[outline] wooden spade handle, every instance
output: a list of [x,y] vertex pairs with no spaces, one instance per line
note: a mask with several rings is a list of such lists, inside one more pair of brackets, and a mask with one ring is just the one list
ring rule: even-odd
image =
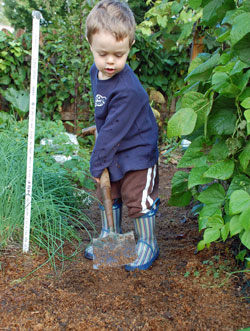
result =
[[108,224],[110,231],[114,231],[114,224],[113,215],[112,204],[113,206],[111,195],[111,189],[110,178],[109,173],[107,168],[105,168],[101,176],[100,181],[100,186],[102,194],[103,202],[106,215]]
[[[105,168],[101,176],[100,180],[100,184],[102,195],[104,207],[107,219],[107,221],[110,231],[114,231],[114,227],[113,212],[112,208],[113,204],[111,196],[111,189],[110,178],[109,173],[107,168]],[[82,136],[90,135],[94,134],[96,139],[97,137],[97,130],[95,125],[90,127],[89,127],[82,130]]]

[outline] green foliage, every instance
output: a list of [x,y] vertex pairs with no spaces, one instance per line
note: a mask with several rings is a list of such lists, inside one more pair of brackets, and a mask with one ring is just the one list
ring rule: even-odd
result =
[[8,0],[9,1],[4,1],[4,14],[5,16],[14,28],[27,28],[29,32],[30,30],[31,32],[32,25],[32,21],[31,12],[28,7],[27,5],[28,1],[24,1]]
[[[55,160],[54,156],[57,155],[71,156],[71,159],[61,164],[60,167],[66,171],[65,173],[70,180],[79,186],[89,189],[95,188],[93,182],[90,178],[89,167],[90,151],[80,146],[77,146],[71,143],[69,138],[61,121],[60,120],[54,121],[36,120],[35,145],[35,155],[44,158],[43,163],[45,162],[47,166],[55,166]],[[1,125],[6,129],[11,130],[15,133],[16,139],[28,138],[28,120],[18,121],[20,122],[13,121],[12,124],[10,119],[6,120],[5,125]],[[42,146],[40,143],[43,138],[49,142]],[[50,140],[52,144],[49,143]]]
[[4,90],[6,90],[7,86],[15,88],[15,90],[20,91],[27,91],[28,86],[28,81],[30,73],[29,65],[28,67],[27,62],[27,58],[30,54],[24,47],[20,39],[19,40],[15,39],[13,35],[6,35],[4,32],[0,31],[0,86],[0,91],[2,95]]
[[[250,8],[246,6],[244,0],[240,6],[236,7],[234,0],[208,1],[189,0],[189,5],[199,12],[203,7],[203,15],[200,21],[200,25],[216,38],[219,45],[213,54],[199,54],[191,64],[185,80],[187,84],[179,93],[181,97],[176,114],[169,121],[167,131],[168,137],[186,137],[192,141],[179,163],[178,168],[192,168],[185,176],[182,171],[178,171],[172,179],[172,195],[170,199],[170,204],[179,205],[177,201],[184,201],[186,205],[190,203],[191,197],[203,204],[199,214],[199,230],[203,230],[203,239],[199,243],[197,249],[201,250],[218,240],[226,241],[227,238],[237,235],[246,248],[250,250],[250,153],[249,132],[250,124],[249,120],[250,98],[250,59],[249,26],[245,23],[250,17]],[[177,183],[180,189],[176,191]],[[185,198],[189,195],[189,199]]]
[[[54,262],[55,256],[61,260],[69,257],[64,251],[63,246],[66,240],[74,249],[73,255],[77,254],[80,250],[81,240],[80,231],[86,231],[86,225],[91,222],[80,210],[86,206],[86,193],[72,185],[70,176],[64,168],[47,155],[42,153],[36,146],[35,152],[33,182],[33,188],[31,218],[31,248],[39,247],[47,250],[49,256]],[[21,242],[23,234],[24,202],[25,195],[26,159],[27,141],[16,127],[10,126],[10,130],[1,130],[0,141],[1,158],[0,162],[1,172],[0,195],[0,234],[1,248],[12,242]]]
[[7,18],[4,13],[4,3],[2,0],[0,3],[0,20],[1,24],[9,26],[10,24]]
[[[89,46],[84,36],[84,30],[83,17],[78,12],[87,14],[89,6],[85,4],[74,7],[72,1],[69,14],[63,19],[58,15],[55,16],[52,26],[40,28],[44,39],[39,51],[39,69],[37,101],[37,114],[38,118],[59,119],[64,104],[74,104],[77,121],[82,121],[81,114],[82,110],[89,104],[91,85],[90,86],[89,70],[92,63],[92,57],[90,53]],[[30,74],[31,33],[26,33],[19,38],[0,32],[0,71],[1,75],[0,82],[0,93],[9,103],[10,107],[16,114],[17,119],[22,119],[27,117]],[[74,123],[76,127],[78,123]]]
[[[147,60],[147,66],[150,68],[142,68],[142,76],[152,68],[155,72],[161,66],[162,77],[159,84],[154,87],[159,89],[171,99],[173,94],[183,85],[184,73],[186,71],[189,61],[189,47],[192,37],[193,24],[199,16],[192,17],[192,12],[186,12],[185,1],[181,0],[180,2],[174,1],[158,1],[146,1],[147,5],[152,6],[145,15],[145,19],[138,25],[138,35],[142,34],[144,38],[148,38],[149,44],[146,44],[146,49],[140,48],[143,53],[143,57],[148,52],[150,55]],[[158,49],[157,53],[153,50],[150,49],[152,40]],[[158,76],[151,80],[153,83],[158,80]],[[152,59],[157,56],[157,61]]]
[[146,12],[150,9],[150,6],[146,4],[147,3],[143,0],[128,0],[129,7],[130,7],[134,14],[135,18],[137,24],[141,23],[144,19],[144,16]]
[[3,92],[3,96],[5,97],[7,101],[9,101],[13,110],[17,112],[20,118],[22,119],[25,114],[29,111],[29,95],[27,91],[22,91],[20,90],[18,91],[11,87],[12,88],[9,88]]
[[83,34],[84,29],[83,24],[76,13],[70,17],[66,23],[59,19],[53,28],[46,28],[44,32],[44,46],[40,52],[38,96],[38,110],[43,118],[58,118],[64,103],[75,104],[77,109],[78,119],[80,122],[81,118],[79,115],[91,98],[91,87],[89,73],[90,67],[93,61],[90,53],[89,46]]
[[194,112],[192,108],[184,108],[176,113],[175,113],[168,123],[168,137],[171,138],[177,135],[177,136],[182,135],[187,135],[193,132],[196,123],[197,117],[197,115],[195,111]]
[[202,287],[210,288],[221,287],[225,285],[228,282],[229,278],[234,272],[232,269],[231,261],[226,259],[218,255],[213,255],[210,259],[202,261],[202,263],[197,270],[197,266],[189,268],[188,271],[185,272],[184,277],[188,277],[193,276],[198,277]]
[[[161,92],[165,95],[171,96],[171,91],[169,87],[173,82],[174,79],[178,77],[179,70],[185,68],[186,64],[186,59],[182,57],[176,57],[177,53],[168,53],[161,43],[156,39],[154,35],[150,36],[144,35],[141,31],[137,31],[136,36],[136,43],[132,48],[128,60],[131,67],[137,75],[145,88],[153,88]],[[178,61],[178,67],[174,65]]]
[[68,1],[64,0],[47,0],[46,2],[42,0],[9,0],[5,1],[4,10],[5,15],[11,23],[16,29],[21,28],[27,31],[31,32],[32,28],[32,18],[31,14],[33,10],[38,10],[42,13],[43,19],[42,24],[47,25],[54,21],[55,17],[66,17],[70,10],[70,5]]

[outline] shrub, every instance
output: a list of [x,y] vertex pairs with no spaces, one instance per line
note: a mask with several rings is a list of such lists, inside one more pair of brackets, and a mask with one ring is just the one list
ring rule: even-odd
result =
[[221,46],[212,54],[200,54],[191,64],[186,79],[187,85],[178,93],[181,97],[177,111],[169,121],[168,126],[168,137],[179,136],[185,136],[192,142],[178,164],[178,168],[191,168],[190,172],[177,171],[172,180],[172,194],[169,203],[173,205],[188,205],[193,198],[200,203],[197,211],[199,215],[199,230],[204,230],[203,238],[198,245],[198,250],[209,247],[212,242],[219,240],[225,241],[229,237],[238,236],[245,247],[250,250],[250,145],[249,141],[250,127],[249,111],[250,107],[250,67],[249,26],[245,23],[250,17],[250,8],[246,1],[237,6],[233,0],[228,2],[218,1],[216,11],[212,10],[212,1],[202,2],[203,12],[201,23],[211,34],[215,35]]

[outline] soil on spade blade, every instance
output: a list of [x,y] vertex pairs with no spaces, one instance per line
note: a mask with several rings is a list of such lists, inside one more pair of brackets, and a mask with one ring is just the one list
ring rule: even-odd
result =
[[[177,208],[167,206],[171,188],[170,180],[176,170],[173,164],[160,166],[160,192],[161,204],[157,217],[157,235],[160,248],[160,257],[148,271],[126,272],[122,267],[103,270],[94,270],[91,261],[85,260],[82,254],[70,261],[65,262],[62,274],[56,276],[48,263],[22,281],[15,281],[23,277],[46,261],[45,254],[33,254],[23,255],[20,249],[11,247],[0,254],[0,330],[18,330],[22,331],[35,330],[157,330],[205,330],[236,331],[250,326],[250,293],[249,289],[250,281],[249,273],[230,273],[240,268],[236,266],[233,256],[232,242],[212,244],[211,248],[202,251],[196,254],[196,245],[203,235],[198,232],[197,219],[190,214],[190,208]],[[100,220],[98,207],[96,202],[89,210],[85,211],[99,229]],[[124,232],[133,230],[132,223],[126,216],[125,209],[123,227]],[[89,241],[86,236],[85,243]]]

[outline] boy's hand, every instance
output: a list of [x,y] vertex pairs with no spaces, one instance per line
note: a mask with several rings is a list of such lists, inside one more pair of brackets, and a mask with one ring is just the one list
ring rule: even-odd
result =
[[94,180],[99,184],[100,184],[100,178],[97,178],[93,177]]

